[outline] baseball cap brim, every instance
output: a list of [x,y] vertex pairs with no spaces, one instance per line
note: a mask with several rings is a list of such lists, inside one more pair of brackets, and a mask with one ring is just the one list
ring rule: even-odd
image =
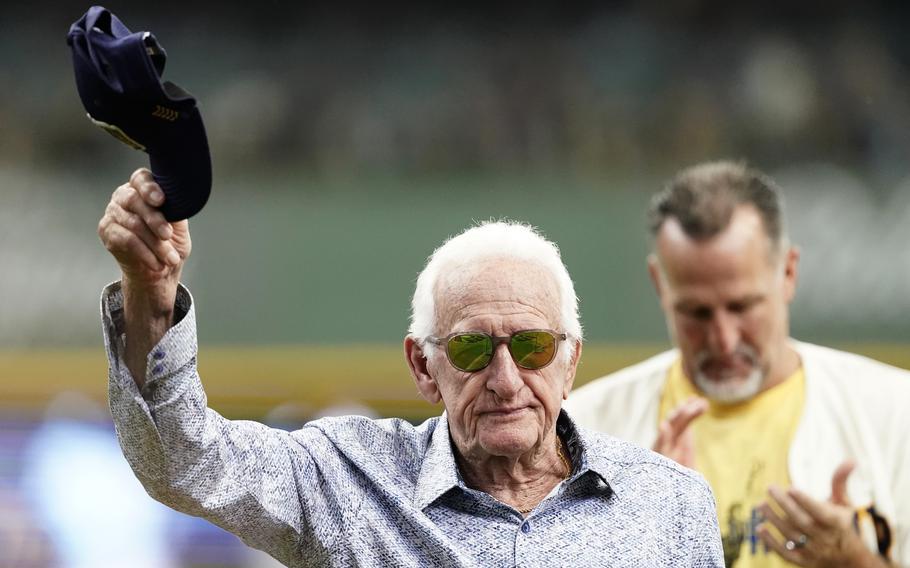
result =
[[161,80],[167,54],[150,32],[132,32],[111,12],[100,6],[92,6],[70,29],[66,40],[72,51],[75,76],[79,96],[92,122],[132,147],[148,153],[153,176],[167,196],[161,210],[168,221],[175,221],[191,217],[201,210],[209,198],[212,181],[211,159],[203,121],[194,97],[176,84]]

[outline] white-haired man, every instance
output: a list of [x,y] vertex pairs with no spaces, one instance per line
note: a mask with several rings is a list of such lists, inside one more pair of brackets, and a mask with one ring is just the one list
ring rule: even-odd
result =
[[227,420],[208,408],[196,369],[195,317],[190,294],[178,284],[182,265],[191,251],[187,222],[168,224],[156,209],[164,199],[147,170],[139,170],[115,192],[99,225],[100,237],[120,265],[124,277],[103,292],[102,309],[110,367],[110,402],[124,454],[150,494],[176,509],[207,518],[290,566],[722,566],[720,538],[711,491],[700,476],[652,452],[577,428],[560,408],[571,387],[582,348],[575,292],[556,247],[527,226],[496,222],[470,229],[438,248],[419,277],[414,299],[411,332],[404,341],[405,355],[420,393],[430,402],[442,402],[445,413],[416,427],[399,419],[377,420],[355,417],[322,419],[290,433],[252,422]]
[[565,406],[579,424],[646,445],[704,474],[716,493],[727,567],[842,566],[851,568],[885,566],[888,558],[910,567],[910,448],[905,439],[910,420],[904,406],[910,398],[910,373],[857,356],[789,339],[789,305],[795,294],[799,253],[786,239],[779,191],[768,177],[740,163],[722,162],[699,165],[681,172],[653,200],[650,215],[655,247],[647,262],[676,349],[577,389]]

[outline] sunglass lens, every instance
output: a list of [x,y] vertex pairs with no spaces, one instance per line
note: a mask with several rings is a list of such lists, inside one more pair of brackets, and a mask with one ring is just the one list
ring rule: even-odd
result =
[[544,367],[552,361],[556,351],[556,338],[551,334],[545,331],[525,331],[513,335],[510,344],[510,351],[518,366],[528,369],[538,369]]
[[448,339],[447,350],[450,361],[457,368],[463,371],[472,372],[479,370],[487,366],[492,359],[493,351],[492,340],[489,336],[482,334],[460,334]]

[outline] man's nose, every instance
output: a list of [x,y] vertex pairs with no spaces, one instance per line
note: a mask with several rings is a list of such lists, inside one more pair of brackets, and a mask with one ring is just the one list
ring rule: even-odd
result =
[[513,359],[506,344],[502,343],[495,348],[493,359],[486,370],[488,374],[486,384],[489,389],[496,393],[500,399],[509,399],[513,397],[520,391],[524,384],[520,371]]
[[732,314],[722,311],[717,311],[709,324],[708,337],[709,348],[716,354],[730,355],[734,352],[740,341],[740,327],[739,318]]

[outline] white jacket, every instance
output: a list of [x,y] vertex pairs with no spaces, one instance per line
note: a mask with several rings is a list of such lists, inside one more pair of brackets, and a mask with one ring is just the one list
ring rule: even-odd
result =
[[[848,458],[853,458],[858,466],[848,479],[848,494],[852,503],[859,508],[874,504],[877,513],[887,520],[892,534],[891,560],[910,568],[910,372],[853,354],[811,344],[794,341],[792,345],[800,355],[805,373],[805,407],[789,451],[789,471],[792,484],[818,499],[830,498],[832,476],[838,465]],[[650,448],[656,440],[660,399],[670,366],[680,356],[675,349],[613,374],[593,381],[575,390],[564,406],[579,425],[603,431]]]

